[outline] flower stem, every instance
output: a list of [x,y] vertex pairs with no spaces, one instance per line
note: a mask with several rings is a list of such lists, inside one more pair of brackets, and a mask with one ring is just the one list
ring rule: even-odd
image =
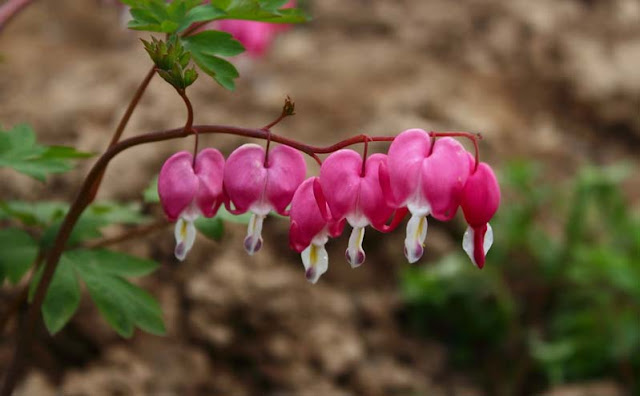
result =
[[[138,87],[134,95],[128,105],[113,135],[108,147],[113,147],[120,139],[124,130],[140,100],[156,71],[155,66],[152,66]],[[104,171],[96,181],[90,195],[90,200],[93,201],[96,196],[102,181],[104,175]]]
[[193,133],[195,138],[194,141],[193,157],[192,162],[192,167],[196,168],[195,167],[196,156],[197,156],[199,145],[199,135],[198,131],[192,128],[194,116],[193,115],[193,108],[191,102],[188,97],[184,89],[178,89],[177,91],[180,96],[183,100],[187,109],[187,120],[183,129],[183,131],[188,133],[191,132]]

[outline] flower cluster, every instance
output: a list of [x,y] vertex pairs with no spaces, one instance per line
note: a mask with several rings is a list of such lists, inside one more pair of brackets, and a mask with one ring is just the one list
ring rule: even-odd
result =
[[445,137],[435,140],[423,130],[411,129],[399,134],[391,143],[388,154],[374,154],[363,159],[357,152],[347,149],[336,150],[322,163],[319,175],[306,179],[306,165],[301,153],[285,144],[268,151],[255,144],[245,144],[237,149],[225,160],[219,151],[209,148],[201,151],[195,158],[188,152],[177,152],[164,163],[159,177],[158,190],[163,207],[170,220],[177,221],[175,231],[176,241],[175,256],[182,261],[193,244],[195,236],[194,220],[200,215],[213,217],[222,203],[233,214],[252,212],[244,245],[246,251],[252,255],[261,248],[263,242],[261,232],[264,219],[271,210],[290,218],[290,247],[301,254],[308,281],[315,283],[328,268],[328,254],[324,247],[328,240],[341,234],[346,222],[352,229],[345,255],[351,267],[361,266],[366,257],[362,244],[367,225],[383,233],[393,230],[410,211],[411,216],[407,224],[403,252],[410,263],[416,262],[423,255],[429,214],[440,221],[452,220],[460,206],[468,225],[463,238],[463,248],[477,267],[483,268],[485,256],[493,241],[492,229],[488,223],[498,208],[500,197],[500,190],[494,173],[486,163],[480,163],[453,138]]

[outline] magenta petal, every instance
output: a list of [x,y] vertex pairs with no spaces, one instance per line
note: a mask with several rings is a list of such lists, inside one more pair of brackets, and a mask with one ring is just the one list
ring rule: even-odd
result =
[[392,191],[398,206],[402,206],[406,205],[406,201],[412,197],[418,189],[420,177],[422,170],[422,164],[424,160],[429,154],[431,146],[431,138],[424,130],[418,129],[411,129],[403,132],[396,137],[389,148],[387,164],[388,168]]
[[320,181],[325,198],[329,206],[333,218],[337,220],[345,218],[349,214],[355,211],[359,192],[361,178],[362,160],[360,154],[350,149],[342,149],[331,154],[323,163],[320,170]]
[[306,175],[306,164],[302,155],[299,151],[288,146],[281,145],[272,149],[269,154],[267,168],[268,176],[266,185],[265,196],[267,200],[278,213],[285,214],[285,211],[292,199],[296,190],[304,180]]
[[170,221],[175,221],[180,215],[194,199],[198,190],[199,179],[194,172],[192,165],[193,157],[189,152],[181,151],[171,156],[163,165],[158,178],[158,192],[162,206],[166,214]]
[[310,245],[313,239],[327,228],[327,222],[322,215],[315,197],[313,188],[314,182],[318,178],[314,177],[306,180],[299,186],[295,193],[291,202],[291,209],[289,214],[291,222],[290,237],[290,244],[292,248],[298,252],[301,252]]
[[220,205],[223,201],[223,177],[225,161],[223,155],[216,149],[208,148],[203,150],[196,156],[195,167],[195,172],[199,180],[199,186],[196,198],[196,202],[200,210],[205,217],[211,217],[215,215]]
[[469,175],[469,163],[468,154],[462,145],[454,139],[446,137],[435,141],[432,153],[424,162],[422,169],[422,191],[431,208],[431,213],[436,219],[445,221],[453,218],[460,203],[463,189]]
[[500,189],[495,175],[490,166],[485,163],[480,163],[476,171],[470,175],[464,187],[462,195],[461,204],[465,218],[469,225],[474,228],[480,227],[489,222],[497,210],[500,203]]
[[260,200],[263,194],[267,177],[267,171],[264,167],[264,159],[265,151],[261,146],[254,144],[244,144],[231,153],[227,160],[224,170],[224,185],[229,198],[239,212],[245,212],[250,209],[251,205]]
[[379,167],[387,161],[387,156],[383,154],[374,154],[367,158],[366,163],[365,176],[361,179],[358,204],[361,211],[369,220],[372,225],[377,229],[383,228],[385,223],[389,218],[393,212],[393,208],[387,204],[386,200],[381,187],[379,179]]
[[227,32],[233,35],[236,39],[242,43],[248,53],[255,57],[259,57],[263,55],[271,42],[280,29],[276,24],[262,22],[242,20],[220,20],[215,27],[218,30]]

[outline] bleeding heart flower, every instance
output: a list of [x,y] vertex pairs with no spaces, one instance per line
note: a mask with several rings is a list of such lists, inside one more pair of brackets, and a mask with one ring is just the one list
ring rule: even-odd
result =
[[235,209],[230,208],[229,202],[225,202],[228,210],[236,215],[250,210],[253,214],[249,223],[247,236],[244,241],[244,247],[249,254],[253,254],[261,248],[262,244],[261,230],[264,219],[269,212],[273,210],[282,215],[287,215],[286,209],[298,187],[304,179],[306,174],[306,164],[300,152],[288,146],[277,146],[269,152],[268,160],[265,164],[265,149],[255,144],[245,144],[234,151],[228,158],[224,172],[224,187],[228,197],[234,205]]
[[[250,56],[257,58],[264,56],[271,43],[279,33],[288,30],[291,26],[288,24],[283,24],[244,20],[223,19],[206,25],[201,29],[206,30],[209,24],[212,29],[224,31],[232,35],[243,45]],[[295,7],[296,1],[290,1],[282,8],[290,8]]]
[[303,263],[307,280],[315,284],[318,280],[328,269],[328,255],[324,246],[330,237],[336,237],[341,234],[344,224],[344,220],[338,221],[333,219],[324,197],[318,177],[314,177],[306,180],[298,187],[291,202],[290,217],[291,224],[289,236],[291,248],[300,253]]
[[223,183],[224,158],[218,150],[208,148],[201,151],[194,161],[191,153],[184,151],[179,152],[171,156],[163,165],[158,180],[158,191],[163,209],[170,221],[176,221],[175,234],[177,244],[175,248],[175,256],[182,262],[193,245],[196,233],[194,223],[198,216],[213,217],[223,201]]
[[[500,202],[500,189],[495,175],[490,166],[485,163],[480,163],[475,171],[468,178],[462,193],[462,197],[461,206],[466,220],[469,225],[463,237],[463,248],[475,265],[479,268],[483,268],[485,261],[485,257],[493,242],[493,232],[491,227],[488,223],[498,209]],[[475,168],[475,160],[473,163]]]
[[431,214],[435,219],[446,221],[454,217],[461,200],[462,192],[469,174],[468,155],[460,143],[449,137],[438,139],[432,146],[430,136],[422,129],[411,129],[399,134],[389,148],[387,166],[380,167],[380,179],[388,201],[398,207],[406,206],[412,215],[408,223],[404,250],[409,263],[415,262],[423,255],[428,223],[426,217]]
[[383,154],[375,154],[367,158],[363,174],[362,158],[357,152],[347,149],[343,149],[333,153],[324,161],[320,171],[320,184],[334,220],[346,219],[353,228],[349,241],[349,245],[345,255],[352,267],[357,267],[363,263],[366,256],[362,246],[364,235],[364,228],[368,225],[385,232],[390,229],[384,224],[394,210],[386,201],[380,186],[378,175],[380,164],[386,162],[387,156]]

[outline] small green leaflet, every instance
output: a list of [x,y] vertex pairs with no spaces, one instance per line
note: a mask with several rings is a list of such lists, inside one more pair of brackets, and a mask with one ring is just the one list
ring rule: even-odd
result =
[[184,24],[188,17],[190,11],[202,3],[200,0],[175,0],[171,2],[167,2],[163,0],[126,0],[122,2],[130,6],[131,20],[128,25],[130,29],[166,33],[174,33]]
[[38,251],[38,244],[25,232],[16,228],[8,228],[0,230],[0,287],[3,283],[5,277],[14,285],[18,283],[29,269],[36,258]]
[[231,19],[250,20],[274,23],[284,23],[291,24],[307,22],[309,18],[302,10],[295,8],[290,8],[280,9],[288,2],[281,0],[212,0],[210,4],[226,12],[224,19]]
[[85,158],[92,156],[92,154],[77,151],[73,148],[68,147],[54,146],[49,147],[37,144],[36,139],[36,135],[30,126],[24,124],[20,124],[7,131],[0,128],[0,167],[10,167],[17,171],[28,175],[40,181],[45,181],[47,175],[54,173],[63,173],[73,168],[71,160]]
[[[132,337],[135,326],[153,334],[161,335],[166,333],[160,305],[149,293],[126,280],[125,277],[136,277],[149,274],[157,268],[157,263],[114,251],[101,249],[97,250],[74,250],[64,253],[59,263],[44,301],[42,309],[43,317],[48,330],[52,335],[60,330],[73,316],[79,305],[81,297],[78,278],[84,282],[92,299],[107,322],[123,337]],[[42,275],[42,266],[30,284],[29,298],[32,299]]]
[[224,87],[230,90],[235,88],[235,80],[239,75],[235,67],[229,62],[218,56],[233,56],[244,52],[244,48],[240,42],[234,39],[232,35],[224,32],[209,30],[197,34],[192,36],[188,36],[181,39],[185,48],[190,51],[195,62],[204,72],[208,74]]

